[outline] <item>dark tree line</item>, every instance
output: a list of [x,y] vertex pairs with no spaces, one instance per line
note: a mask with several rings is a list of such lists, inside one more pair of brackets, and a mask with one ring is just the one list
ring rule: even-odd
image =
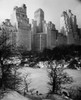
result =
[[[0,70],[1,74],[0,79],[0,89],[1,87],[4,91],[6,88],[15,89],[13,90],[17,89],[15,87],[16,84],[19,84],[20,80],[19,77],[16,76],[18,76],[16,72],[17,71],[12,70],[14,67],[16,70],[16,66],[13,66],[13,64],[9,64],[5,62],[6,60],[10,58],[10,56],[14,54],[13,50],[14,52],[15,50],[14,44],[11,44],[10,41],[10,33],[8,33],[6,29],[5,30],[3,27],[2,32],[0,35]],[[14,71],[14,75],[13,73]]]
[[[26,63],[30,64],[29,65],[29,67],[33,67],[40,61],[47,61],[58,60],[56,61],[65,60],[67,62],[71,60],[71,59],[75,60],[75,57],[79,57],[80,60],[81,58],[81,46],[75,45],[60,45],[62,46],[58,46],[52,49],[52,50],[45,48],[47,49],[45,49],[41,52],[37,52],[29,51],[19,50],[20,53],[22,58],[21,64],[24,65]],[[27,58],[28,61],[25,62],[25,58]],[[77,60],[76,63],[78,63]]]
[[48,60],[52,58],[54,60],[59,60],[63,59],[68,60],[71,58],[73,58],[77,56],[81,57],[80,54],[81,56],[81,46],[79,45],[60,45],[62,46],[58,46],[51,50],[49,49],[44,49],[43,53],[42,51],[41,59],[42,57],[44,61],[45,59]]

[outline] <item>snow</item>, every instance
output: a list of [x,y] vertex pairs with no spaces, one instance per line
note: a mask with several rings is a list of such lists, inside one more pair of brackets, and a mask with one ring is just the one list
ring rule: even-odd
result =
[[[20,72],[24,75],[24,74],[29,73],[30,73],[30,79],[32,80],[30,85],[29,89],[33,89],[34,88],[36,93],[36,91],[40,91],[38,92],[44,94],[47,93],[48,93],[49,88],[48,90],[48,84],[47,83],[49,80],[47,70],[46,68],[41,68],[43,69],[39,68],[34,68],[22,67],[24,68],[17,70]],[[69,69],[65,69],[65,70],[69,75],[73,77],[74,82],[71,84],[80,85],[81,87],[81,70],[75,70]]]
[[75,85],[81,86],[81,70],[71,69],[66,69],[65,72],[66,72],[72,77],[73,77],[74,82],[72,83]]
[[25,97],[14,91],[11,92],[7,94],[6,95],[2,100],[30,100],[30,99]]
[[36,66],[39,66],[41,68],[47,68],[48,64],[48,61],[42,62],[44,61],[40,61]]
[[47,81],[48,83],[48,77],[46,69],[35,68],[34,70],[34,68],[22,67],[24,68],[17,70],[22,73],[22,76],[26,74],[26,73],[30,73],[31,84],[30,85],[29,89],[35,89],[35,91],[33,92],[40,91],[38,92],[44,94],[48,92]]
[[[43,69],[39,68],[34,68],[22,67],[24,68],[20,68],[18,71],[19,73],[20,71],[22,76],[26,74],[26,73],[30,73],[30,76],[29,76],[31,80],[31,83],[29,89],[35,89],[35,93],[37,90],[39,93],[40,95],[40,93],[43,94],[47,93],[48,91],[48,86],[47,82],[49,81],[48,77],[47,73],[48,75],[47,70],[48,69],[42,68]],[[81,70],[77,71],[79,70],[66,69],[65,70],[69,75],[73,77],[74,81],[73,84],[80,85],[81,87]],[[12,92],[8,94],[1,100],[31,100],[29,99],[24,97],[16,92]]]

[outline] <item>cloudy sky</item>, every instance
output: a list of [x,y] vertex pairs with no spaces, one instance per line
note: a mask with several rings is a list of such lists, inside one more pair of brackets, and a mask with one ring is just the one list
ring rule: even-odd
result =
[[45,19],[48,23],[48,21],[52,21],[56,26],[57,29],[59,29],[60,21],[60,17],[63,11],[65,10],[65,11],[69,9],[71,9],[73,14],[75,14],[77,17],[77,22],[80,28],[81,28],[81,0],[0,0],[0,22],[7,18],[10,18],[10,16],[12,13],[14,6],[20,6],[24,3],[26,4],[27,8],[27,14],[30,19],[33,19],[34,18],[34,14],[35,10],[39,9],[37,8],[42,8],[44,11],[45,15]]

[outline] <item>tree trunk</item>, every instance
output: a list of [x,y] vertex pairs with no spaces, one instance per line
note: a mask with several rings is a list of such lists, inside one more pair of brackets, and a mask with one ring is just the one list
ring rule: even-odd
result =
[[1,79],[1,87],[5,90],[4,77],[4,66],[3,61],[4,60],[0,59],[1,69],[1,74],[2,72]]
[[55,84],[56,86],[55,80],[53,77],[53,83],[52,92],[55,93],[55,86],[56,88]]

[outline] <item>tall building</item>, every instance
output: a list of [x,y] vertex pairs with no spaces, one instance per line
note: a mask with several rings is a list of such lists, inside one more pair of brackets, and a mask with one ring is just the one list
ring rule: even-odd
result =
[[34,19],[37,23],[37,33],[43,32],[43,26],[44,16],[44,12],[40,7],[39,9],[35,11],[34,15]]
[[73,14],[72,14],[71,10],[67,10],[69,11],[63,11],[63,12],[60,19],[60,33],[61,33],[66,36],[67,36],[67,44],[78,44],[79,40],[78,32],[77,31],[77,23],[76,16]]
[[34,16],[34,20],[32,22],[32,26],[31,24],[32,28],[32,46],[33,50],[38,51],[43,51],[45,48],[52,49],[56,46],[56,39],[58,31],[56,29],[54,24],[50,21],[47,23],[46,22],[44,19],[44,11],[43,10],[39,8],[39,9],[35,11]]
[[13,13],[11,17],[11,21],[12,25],[16,27],[17,28],[16,39],[16,45],[20,47],[21,45],[24,49],[29,50],[31,50],[31,25],[29,23],[29,18],[27,16],[26,12],[27,8],[25,4],[24,3],[21,7],[17,7],[17,6],[13,9]]
[[44,50],[46,47],[47,49],[47,34],[43,33],[36,33],[38,34],[34,34],[33,37],[34,41],[33,42],[34,47],[33,50],[35,51],[39,51],[40,52]]
[[56,29],[54,24],[50,21],[47,23],[47,48],[49,49],[53,49],[56,45],[57,34],[58,32]]
[[44,21],[45,23],[44,18],[44,11],[43,10],[39,8],[39,9],[35,11],[34,16],[34,20],[32,20],[31,31],[32,29],[32,50],[37,51],[43,51],[47,46],[47,36],[45,31],[44,30]]
[[61,33],[58,33],[57,36],[56,42],[56,46],[63,45],[67,45],[67,37]]
[[77,26],[76,16],[72,14],[71,10],[67,10],[69,11],[63,11],[63,12],[60,19],[60,32],[64,34],[64,35],[68,35],[68,32],[73,31],[71,32],[76,32]]
[[11,24],[10,19],[5,19],[4,23],[3,21],[2,23],[0,27],[1,27],[1,31],[0,34],[5,34],[8,39],[6,42],[7,44],[8,42],[11,46],[11,48],[16,47],[16,35],[17,29],[13,26]]

